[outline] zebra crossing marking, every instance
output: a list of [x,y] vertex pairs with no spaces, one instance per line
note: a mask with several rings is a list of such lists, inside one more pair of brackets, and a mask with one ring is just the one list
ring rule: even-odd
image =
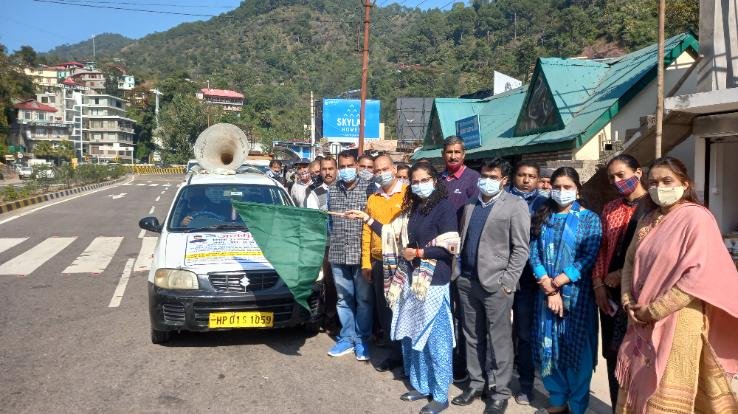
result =
[[118,307],[120,304],[122,299],[128,282],[131,274],[134,261],[134,258],[129,258],[127,261],[122,274],[119,282],[115,290],[108,307]]
[[150,268],[158,237],[144,237],[142,240],[142,245],[137,258],[135,262],[133,272],[148,271]]
[[0,265],[0,275],[26,275],[30,274],[73,242],[78,237],[50,237],[18,256]]
[[95,238],[85,250],[75,259],[73,263],[62,272],[63,274],[86,273],[100,274],[106,269],[117,251],[124,237],[105,237],[101,236]]
[[0,239],[0,253],[1,253],[27,240],[28,238],[26,237],[24,238],[8,238]]

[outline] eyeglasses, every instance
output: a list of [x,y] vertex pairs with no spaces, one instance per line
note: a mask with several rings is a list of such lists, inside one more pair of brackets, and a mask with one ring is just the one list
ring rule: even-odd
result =
[[412,180],[411,183],[412,185],[425,184],[432,181],[434,179],[431,177],[427,177],[419,180]]

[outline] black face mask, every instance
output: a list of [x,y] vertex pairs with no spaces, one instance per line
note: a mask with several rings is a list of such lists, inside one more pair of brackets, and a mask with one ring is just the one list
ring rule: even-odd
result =
[[319,174],[311,177],[314,184],[317,186],[321,185],[323,182],[323,177]]

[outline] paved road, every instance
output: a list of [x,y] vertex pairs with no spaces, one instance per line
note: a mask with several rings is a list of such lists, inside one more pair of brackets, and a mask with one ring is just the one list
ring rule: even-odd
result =
[[[182,176],[139,176],[130,182],[0,215],[0,389],[0,412],[17,413],[232,412],[247,413],[347,412],[416,413],[424,403],[404,403],[397,398],[408,388],[390,373],[380,373],[349,356],[333,359],[324,354],[334,342],[325,334],[310,336],[299,329],[272,331],[240,331],[180,335],[165,347],[150,344],[147,305],[146,277],[155,235],[142,233],[137,226],[138,219],[151,214],[163,219]],[[593,383],[593,412],[606,413],[606,387],[601,368]],[[134,267],[122,297],[114,299],[127,265]],[[448,409],[450,413],[480,413],[484,407],[480,401],[468,407]],[[512,403],[508,413],[529,413],[535,410]],[[535,400],[538,406],[546,401],[540,393]],[[460,391],[452,387],[452,397]],[[375,357],[383,351],[374,348]]]

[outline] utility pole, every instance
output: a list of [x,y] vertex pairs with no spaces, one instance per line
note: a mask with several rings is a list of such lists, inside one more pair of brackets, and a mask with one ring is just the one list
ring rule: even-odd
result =
[[93,61],[95,61],[96,57],[95,37],[95,36],[93,33],[92,37],[93,53]]
[[655,151],[655,158],[660,158],[662,155],[662,141],[663,129],[664,107],[664,69],[665,29],[665,0],[659,0],[658,13],[658,51],[657,74],[657,95],[656,118]]
[[371,0],[362,0],[363,6],[365,11],[364,16],[364,42],[363,46],[361,91],[360,120],[358,151],[359,156],[363,153],[364,146],[365,130],[366,116],[365,118],[366,106],[367,83],[368,73],[369,43],[370,23],[370,12],[373,5]]

